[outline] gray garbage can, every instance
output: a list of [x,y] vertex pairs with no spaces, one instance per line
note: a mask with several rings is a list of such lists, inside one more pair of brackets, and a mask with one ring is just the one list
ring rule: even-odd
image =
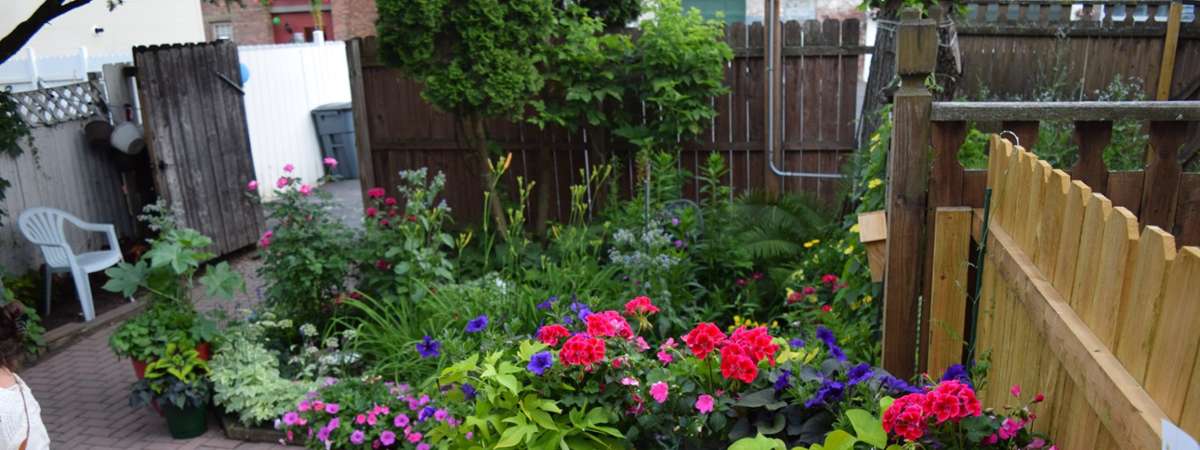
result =
[[312,111],[312,116],[322,151],[323,157],[332,157],[338,160],[338,164],[331,174],[343,178],[350,179],[358,177],[358,169],[353,114],[351,103],[332,103],[319,106]]

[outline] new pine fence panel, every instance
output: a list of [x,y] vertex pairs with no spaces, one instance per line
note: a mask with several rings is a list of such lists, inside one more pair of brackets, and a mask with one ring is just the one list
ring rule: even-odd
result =
[[1015,403],[1007,391],[1012,384],[1023,386],[1026,398],[1036,392],[1046,392],[1046,403],[1036,406],[1040,430],[1047,431],[1061,448],[1149,449],[1161,447],[1161,420],[1168,419],[1193,435],[1200,435],[1200,360],[1195,349],[1200,346],[1200,329],[1193,324],[1200,311],[1195,292],[1200,291],[1200,247],[1184,247],[1176,251],[1175,238],[1154,225],[1141,228],[1135,215],[1079,181],[1070,182],[1065,172],[1054,170],[1031,153],[995,136],[991,137],[988,176],[993,192],[987,254],[982,279],[977,349],[992,354],[989,382],[981,397],[989,407]]
[[[367,144],[359,165],[370,175],[361,177],[364,189],[379,186],[394,194],[399,170],[427,167],[445,170],[450,188],[442,195],[453,208],[456,220],[463,223],[475,222],[482,214],[482,187],[478,179],[479,168],[472,151],[468,150],[453,116],[438,111],[420,98],[421,84],[378,62],[374,37],[351,43],[350,60],[351,86],[362,86],[361,102],[355,101],[355,114],[364,117],[359,134],[360,148]],[[828,21],[784,24],[783,83],[778,87],[782,113],[778,126],[783,127],[783,170],[839,174],[857,146],[855,139],[857,92],[857,70],[864,52],[858,20]],[[722,181],[738,194],[765,187],[765,96],[762,24],[733,23],[726,28],[726,40],[736,55],[725,70],[728,93],[711,100],[718,114],[699,137],[684,143],[678,158],[678,167],[698,174],[710,154],[720,154],[730,171]],[[569,213],[570,185],[584,183],[584,178],[603,157],[594,148],[596,137],[555,127],[540,128],[493,119],[486,124],[491,140],[515,156],[504,183],[512,192],[517,175],[536,182],[538,188],[549,189],[550,218],[563,221]],[[807,193],[833,209],[840,207],[841,180],[785,178],[781,184],[784,191]],[[624,197],[640,186],[637,175],[628,164],[613,174]],[[632,149],[611,134],[606,138],[611,154],[626,163],[632,159]],[[693,178],[684,183],[684,198],[699,200],[701,181]],[[602,187],[591,186],[594,196]]]

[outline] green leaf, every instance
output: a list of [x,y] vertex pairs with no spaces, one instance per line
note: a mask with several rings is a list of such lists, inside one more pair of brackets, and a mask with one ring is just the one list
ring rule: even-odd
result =
[[755,438],[743,438],[738,440],[728,447],[728,450],[786,450],[786,445],[783,440],[766,437],[759,433]]
[[505,430],[496,444],[494,448],[502,448],[513,447],[520,443],[524,440],[527,429],[523,426],[513,426]]
[[843,430],[834,430],[825,437],[824,448],[827,450],[851,450],[857,441],[857,440],[854,436]]
[[870,413],[861,409],[852,409],[845,412],[854,429],[858,439],[877,448],[884,448],[887,444],[887,437],[880,420],[876,418]]
[[108,269],[104,272],[110,279],[101,287],[106,291],[119,293],[125,297],[129,297],[133,295],[146,277],[148,268],[144,261],[140,261],[135,264],[125,263],[124,262]]
[[499,374],[494,377],[496,381],[508,389],[513,395],[517,395],[519,392],[521,387],[516,377],[510,374]]
[[201,284],[205,286],[206,296],[212,297],[219,296],[225,299],[233,299],[235,292],[245,292],[245,282],[240,273],[236,272],[230,268],[229,262],[221,262],[215,266],[209,267],[204,276],[200,278]]

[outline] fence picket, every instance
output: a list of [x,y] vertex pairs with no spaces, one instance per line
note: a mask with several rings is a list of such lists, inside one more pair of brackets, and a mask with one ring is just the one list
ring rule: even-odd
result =
[[1133,280],[1129,295],[1131,299],[1138,302],[1138,306],[1129,309],[1121,325],[1121,338],[1117,344],[1116,354],[1122,363],[1135,379],[1144,382],[1158,316],[1156,312],[1159,308],[1169,267],[1176,257],[1176,251],[1174,237],[1156,226],[1148,226],[1143,231],[1139,241],[1138,251],[1134,264]]
[[1181,372],[1181,368],[1190,368],[1195,364],[1197,349],[1200,344],[1200,327],[1196,327],[1195,321],[1200,315],[1200,301],[1196,301],[1196,293],[1200,291],[1200,248],[1186,247],[1181,249],[1171,266],[1165,288],[1144,385],[1146,390],[1172,420],[1178,421],[1181,416],[1189,384],[1191,380],[1191,374]]

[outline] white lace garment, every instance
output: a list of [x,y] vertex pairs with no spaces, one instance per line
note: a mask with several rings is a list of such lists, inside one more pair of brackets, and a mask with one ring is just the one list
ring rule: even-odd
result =
[[[26,437],[26,430],[28,425],[29,438],[26,450],[45,450],[49,448],[49,438],[45,427],[41,419],[41,411],[40,406],[34,398],[30,390],[20,378],[14,374],[17,381],[14,385],[7,388],[0,388],[0,450],[17,450],[22,442]],[[28,422],[26,414],[26,406],[28,411]]]

